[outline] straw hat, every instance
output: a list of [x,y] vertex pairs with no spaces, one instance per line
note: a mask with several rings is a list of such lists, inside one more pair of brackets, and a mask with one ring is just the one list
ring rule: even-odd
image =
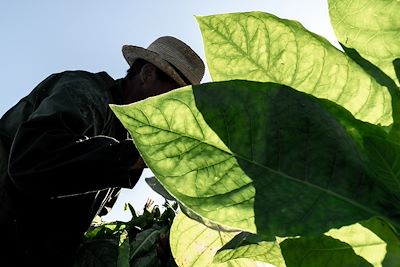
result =
[[172,78],[181,86],[187,85],[185,78],[192,84],[199,84],[204,74],[205,67],[203,62],[199,56],[186,44],[179,39],[169,36],[164,36],[157,39],[149,45],[147,49],[141,47],[129,45],[124,45],[122,48],[122,52],[124,57],[130,66],[138,58],[143,59],[153,64]]

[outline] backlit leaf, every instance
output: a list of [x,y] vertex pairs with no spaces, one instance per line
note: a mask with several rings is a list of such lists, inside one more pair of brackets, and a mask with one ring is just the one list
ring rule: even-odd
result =
[[[202,218],[225,227],[273,236],[291,236],[322,233],[332,228],[350,224],[375,216],[385,216],[397,224],[398,209],[393,209],[392,198],[382,197],[387,194],[376,180],[369,177],[362,154],[362,135],[358,140],[354,140],[365,131],[362,127],[374,129],[378,126],[358,122],[346,111],[325,100],[319,100],[279,84],[238,81],[232,81],[194,86],[176,90],[164,95],[126,106],[111,106],[115,113],[129,131],[143,158],[163,187],[187,209]],[[379,132],[372,129],[369,133]]]
[[376,124],[389,125],[393,122],[392,116],[391,97],[387,89],[378,83],[355,62],[345,54],[337,49],[322,37],[308,31],[298,22],[279,18],[271,14],[259,12],[249,12],[196,17],[202,32],[207,61],[211,76],[214,81],[237,79],[243,79],[255,81],[280,83],[321,98],[326,98],[342,106],[348,110],[358,119]]
[[235,236],[238,232],[221,232],[210,229],[196,221],[189,218],[182,213],[179,213],[176,217],[172,225],[170,235],[170,244],[172,253],[176,263],[180,267],[235,267],[244,266],[249,267],[256,266],[256,263],[250,260],[240,260],[232,261],[220,264],[213,264],[212,262],[216,251]]
[[281,250],[277,241],[273,239],[267,241],[262,239],[255,235],[243,232],[234,237],[234,238],[222,247],[216,254],[214,258],[214,262],[219,263],[227,262],[231,260],[238,259],[250,259],[261,262],[267,263],[277,267],[285,267],[286,265],[283,257],[281,253]]

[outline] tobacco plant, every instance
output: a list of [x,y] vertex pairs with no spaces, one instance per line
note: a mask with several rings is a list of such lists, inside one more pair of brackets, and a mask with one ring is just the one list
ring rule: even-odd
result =
[[130,210],[133,218],[128,222],[122,222],[118,221],[109,223],[102,223],[101,220],[93,225],[85,235],[85,239],[78,250],[73,267],[86,267],[90,266],[97,267],[101,266],[108,267],[155,267],[159,266],[168,267],[175,267],[176,265],[172,257],[168,241],[170,229],[173,220],[177,209],[177,203],[166,201],[161,209],[157,206],[153,206],[153,202],[148,200],[141,214],[137,214],[135,210],[131,205],[127,203],[125,208]]
[[130,105],[111,107],[131,135],[146,164],[153,171],[157,183],[179,203],[182,211],[175,219],[171,229],[170,244],[176,263],[180,266],[254,266],[261,263],[277,266],[400,266],[400,240],[397,232],[400,226],[400,117],[399,102],[400,50],[400,2],[395,0],[329,0],[329,9],[332,25],[343,49],[339,50],[322,37],[305,29],[299,22],[283,19],[264,12],[235,13],[197,17],[203,37],[207,63],[213,82],[186,87]]

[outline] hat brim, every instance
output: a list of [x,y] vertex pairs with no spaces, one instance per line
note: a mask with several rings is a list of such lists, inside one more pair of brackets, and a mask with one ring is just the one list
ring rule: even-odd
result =
[[158,53],[152,51],[141,47],[129,45],[124,45],[122,48],[122,52],[124,57],[130,66],[131,66],[136,59],[143,59],[151,63],[173,79],[173,80],[177,82],[179,86],[186,86],[187,84],[184,80],[178,73],[171,65],[168,61],[164,60]]

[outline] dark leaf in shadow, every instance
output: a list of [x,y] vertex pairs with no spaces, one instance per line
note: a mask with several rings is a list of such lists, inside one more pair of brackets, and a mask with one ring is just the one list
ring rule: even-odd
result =
[[156,192],[166,199],[169,200],[175,200],[175,198],[168,193],[168,192],[161,184],[157,179],[155,176],[151,177],[145,178],[146,183]]
[[[334,116],[321,105],[323,101],[280,84],[240,81],[232,81],[198,86],[193,88],[196,105],[207,123],[232,152],[240,167],[251,180],[255,189],[254,210],[256,227],[259,234],[273,236],[292,236],[322,233],[332,228],[351,224],[371,217],[381,213],[392,214],[388,211],[384,211],[381,199],[382,194],[381,189],[368,175],[355,141],[335,117],[336,116],[348,116],[348,112],[337,106]],[[247,187],[241,187],[237,190],[248,195]],[[331,103],[330,110],[335,109],[335,104]]]

